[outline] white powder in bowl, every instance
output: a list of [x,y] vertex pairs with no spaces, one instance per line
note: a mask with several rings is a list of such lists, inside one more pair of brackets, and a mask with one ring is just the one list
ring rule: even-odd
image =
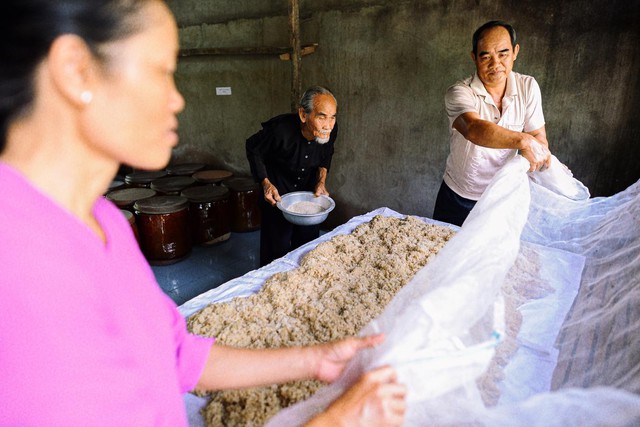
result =
[[306,201],[302,201],[291,204],[286,210],[292,213],[303,214],[315,214],[323,212],[325,209],[320,205],[312,202]]

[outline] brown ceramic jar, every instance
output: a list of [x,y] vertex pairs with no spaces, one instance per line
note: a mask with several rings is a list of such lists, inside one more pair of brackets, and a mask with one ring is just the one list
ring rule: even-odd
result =
[[114,203],[121,209],[129,210],[133,212],[133,206],[136,201],[155,196],[157,191],[147,188],[125,188],[123,189],[115,190],[106,194],[106,198]]
[[191,176],[196,172],[204,169],[205,165],[201,163],[184,163],[180,164],[176,164],[167,166],[166,171],[171,176]]
[[236,177],[225,180],[223,184],[230,189],[231,213],[231,230],[234,232],[242,232],[253,231],[259,229],[261,224],[261,212],[259,206],[259,201],[262,196],[261,186],[251,178]]
[[224,180],[232,177],[233,173],[229,171],[225,170],[203,170],[195,173],[191,176],[198,182],[204,184],[209,184],[218,185]]
[[163,177],[167,175],[167,171],[135,171],[130,173],[125,176],[125,182],[128,187],[146,188],[150,188],[151,182],[155,180]]
[[140,239],[140,247],[151,265],[163,265],[175,263],[185,258],[191,251],[191,239],[189,225],[188,200],[180,196],[157,196],[135,202],[134,207]]
[[152,181],[150,187],[150,188],[156,191],[161,195],[180,195],[180,192],[186,188],[194,185],[196,181],[192,178],[187,176],[168,176]]
[[136,223],[134,214],[131,211],[127,210],[121,209],[121,211],[129,223],[132,229],[135,238],[138,243],[138,245],[140,244],[139,235]]
[[204,185],[188,188],[182,191],[181,195],[189,200],[189,212],[193,243],[201,245],[210,245],[228,240],[231,235],[230,221],[231,213],[229,190],[221,186]]

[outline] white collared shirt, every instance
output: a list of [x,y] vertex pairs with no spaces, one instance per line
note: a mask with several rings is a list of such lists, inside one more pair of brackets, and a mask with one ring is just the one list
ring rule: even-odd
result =
[[518,152],[514,149],[498,149],[479,146],[469,141],[453,127],[453,122],[462,114],[468,112],[477,112],[482,119],[490,121],[510,130],[521,132],[530,132],[541,128],[545,125],[539,86],[533,77],[512,72],[508,76],[506,90],[502,103],[502,114],[479,78],[477,73],[449,87],[445,96],[445,105],[450,127],[450,153],[447,159],[444,180],[451,189],[464,198],[478,200],[497,171]]

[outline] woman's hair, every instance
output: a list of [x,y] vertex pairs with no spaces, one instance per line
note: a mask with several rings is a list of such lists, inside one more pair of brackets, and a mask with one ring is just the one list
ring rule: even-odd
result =
[[64,34],[74,34],[82,38],[98,60],[106,60],[101,48],[106,44],[125,38],[139,31],[143,21],[138,19],[140,10],[146,2],[138,0],[0,0],[0,152],[4,149],[9,123],[28,111],[34,101],[34,83],[36,67],[46,56],[54,40]]
[[299,105],[302,107],[306,114],[310,114],[313,110],[314,106],[314,102],[315,96],[322,94],[330,95],[333,99],[337,102],[334,95],[327,88],[320,86],[312,86],[305,91],[301,98]]
[[492,28],[497,27],[503,27],[508,31],[512,46],[514,48],[517,42],[516,37],[516,33],[513,27],[509,24],[503,21],[495,20],[487,22],[478,28],[474,33],[472,39],[472,50],[474,55],[477,55],[477,46],[480,39],[485,31]]

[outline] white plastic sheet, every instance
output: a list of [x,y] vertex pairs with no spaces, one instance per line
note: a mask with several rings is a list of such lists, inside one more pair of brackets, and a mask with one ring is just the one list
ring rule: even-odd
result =
[[542,172],[537,172],[529,174],[530,180],[551,191],[558,195],[563,196],[572,200],[585,200],[589,198],[590,194],[588,188],[578,181],[574,179],[571,171],[564,165],[560,163],[556,156],[552,155],[550,168]]
[[[635,333],[640,325],[640,182],[612,198],[588,199],[588,190],[566,172],[556,174],[559,163],[549,171],[527,175],[528,162],[518,157],[500,172],[454,239],[397,295],[382,315],[367,326],[363,333],[382,331],[388,336],[384,344],[355,358],[339,381],[320,390],[310,399],[283,411],[271,420],[269,426],[297,426],[325,407],[367,369],[389,363],[397,367],[401,380],[409,386],[409,406],[406,425],[569,426],[640,425],[640,334]],[[532,295],[519,295],[518,312],[522,317],[512,351],[505,354],[492,385],[497,386],[497,401],[488,404],[482,379],[500,356],[494,349],[505,343],[502,317],[504,302],[513,303],[512,295],[505,294],[505,284],[515,288],[528,279],[533,283]],[[293,268],[310,247],[305,247],[274,263],[193,300],[180,308],[186,316],[214,300],[257,291],[264,280],[276,271]],[[355,225],[351,222],[322,238],[352,229]],[[373,214],[400,215],[386,208]],[[356,219],[363,223],[367,216]]]
[[[385,345],[360,357],[339,383],[327,387],[310,399],[278,414],[268,425],[299,425],[330,402],[364,370],[386,363],[394,364],[411,392],[406,425],[571,426],[638,425],[640,418],[638,334],[633,332],[640,326],[638,287],[640,272],[638,184],[615,198],[590,200],[585,187],[560,168],[557,158],[549,171],[533,174],[527,180],[526,163],[518,157],[500,172],[456,236],[432,263],[419,272],[411,283],[397,295],[383,315],[366,328],[364,332],[383,330],[389,336]],[[531,298],[518,308],[525,318],[517,338],[517,349],[504,369],[497,405],[487,405],[481,398],[481,383],[474,381],[489,361],[473,347],[490,337],[486,330],[473,328],[498,300],[507,269],[513,266],[521,239],[540,258],[536,275],[550,287],[545,298]],[[457,339],[465,342],[467,358],[460,367],[445,343]],[[428,358],[409,366],[403,363],[408,354],[429,354],[430,350],[441,353],[443,360],[440,364]],[[567,311],[578,290],[577,284],[581,285],[579,295],[566,322]],[[527,275],[523,272],[514,277],[525,280]]]

